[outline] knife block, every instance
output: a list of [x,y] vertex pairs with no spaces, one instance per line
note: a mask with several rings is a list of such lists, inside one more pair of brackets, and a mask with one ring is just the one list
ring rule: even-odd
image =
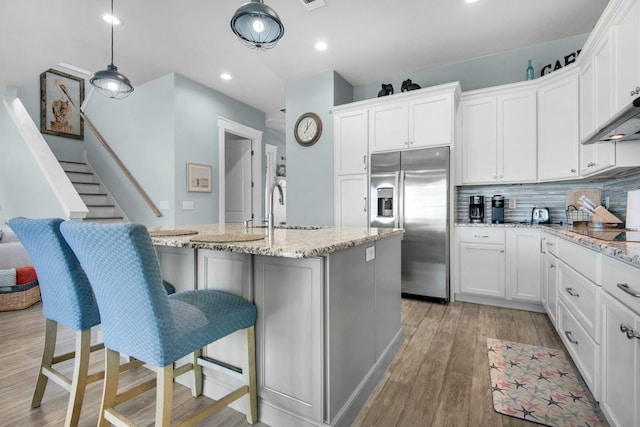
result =
[[604,207],[603,206],[599,206],[594,209],[595,213],[591,217],[591,222],[596,223],[603,223],[622,224],[623,222]]

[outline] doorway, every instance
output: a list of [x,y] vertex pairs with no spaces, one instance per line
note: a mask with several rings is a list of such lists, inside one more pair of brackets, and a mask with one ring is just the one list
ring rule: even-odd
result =
[[262,162],[262,132],[239,123],[222,118],[218,118],[219,138],[219,222],[242,222],[249,219],[253,219],[259,223],[263,216],[262,191],[262,176],[261,172]]

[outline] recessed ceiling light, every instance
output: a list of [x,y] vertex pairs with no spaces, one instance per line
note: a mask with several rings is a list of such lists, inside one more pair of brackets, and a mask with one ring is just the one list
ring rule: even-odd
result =
[[469,3],[474,3],[478,1],[479,0],[465,0],[465,2],[471,4]]
[[123,21],[119,18],[116,16],[109,14],[104,14],[102,15],[102,19],[106,22],[108,23],[116,26],[123,25]]
[[226,80],[231,80],[232,78],[232,76],[228,73],[222,73],[220,76],[221,79]]
[[327,43],[323,41],[318,41],[315,45],[315,49],[319,51],[323,51],[327,49],[328,47]]

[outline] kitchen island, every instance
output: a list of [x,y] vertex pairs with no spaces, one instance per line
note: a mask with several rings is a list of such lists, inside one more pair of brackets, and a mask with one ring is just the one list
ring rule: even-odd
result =
[[[400,322],[401,242],[403,231],[398,229],[287,226],[270,231],[259,227],[243,227],[236,223],[177,227],[170,230],[151,230],[164,278],[181,290],[200,288],[226,291],[253,301],[257,306],[256,339],[259,421],[274,427],[299,426],[349,426],[382,375],[402,342],[402,331]],[[243,339],[236,333],[204,348],[204,394],[214,399],[219,398],[235,386],[236,367],[241,365]]]

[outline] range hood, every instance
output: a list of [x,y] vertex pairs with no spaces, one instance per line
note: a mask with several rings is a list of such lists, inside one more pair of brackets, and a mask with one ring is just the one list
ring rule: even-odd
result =
[[623,141],[640,140],[640,97],[638,97],[621,111],[581,141],[581,144],[586,145],[602,142],[617,141]]

